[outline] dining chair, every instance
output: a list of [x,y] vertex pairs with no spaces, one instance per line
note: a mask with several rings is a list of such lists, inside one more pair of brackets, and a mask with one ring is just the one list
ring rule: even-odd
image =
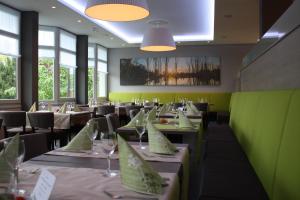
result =
[[183,106],[183,104],[181,103],[176,102],[178,103],[174,103],[174,109],[178,109],[178,108]]
[[113,105],[100,105],[102,106],[98,106],[97,111],[97,116],[104,116],[111,113],[115,113],[115,106]]
[[114,113],[109,113],[111,114],[107,114],[106,117],[108,126],[109,132],[114,132],[120,127],[120,123],[118,115]]
[[[30,159],[43,154],[49,151],[48,146],[48,137],[46,133],[31,133],[33,134],[29,134],[21,135],[20,138],[24,140],[25,150],[25,154],[24,161],[30,160]],[[0,140],[0,152],[4,147],[4,141],[6,141],[10,139],[11,138],[7,138]]]
[[133,119],[139,111],[138,109],[133,109],[129,111],[130,120],[131,119]]
[[2,124],[5,138],[15,135],[17,133],[25,134],[26,133],[30,133],[32,129],[26,128],[26,112],[24,111],[0,111],[0,119],[4,120],[2,122]]
[[130,110],[136,109],[139,110],[144,106],[131,105],[129,106],[127,106],[125,107],[126,113],[127,116],[130,117]]
[[195,106],[199,111],[208,112],[208,103],[194,103]]
[[35,133],[46,133],[48,136],[48,148],[52,150],[53,149],[54,149],[57,143],[57,140],[59,140],[61,146],[67,145],[68,135],[65,131],[61,130],[54,130],[54,113],[52,112],[34,112],[32,113],[28,113],[28,117],[33,131]]

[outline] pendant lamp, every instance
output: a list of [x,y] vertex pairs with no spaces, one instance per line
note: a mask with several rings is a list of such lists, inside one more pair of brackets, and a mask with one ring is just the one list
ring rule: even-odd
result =
[[140,49],[144,51],[160,52],[167,51],[171,51],[176,50],[175,40],[174,42],[173,36],[170,31],[166,26],[168,22],[161,20],[157,20],[153,21],[150,21],[149,24],[153,26],[144,34],[143,41],[141,45]]
[[148,5],[146,0],[88,0],[86,5],[85,14],[90,17],[96,19],[107,21],[113,21],[117,22],[117,21],[121,22],[128,21],[133,21],[142,19],[146,17],[150,14],[149,12]]

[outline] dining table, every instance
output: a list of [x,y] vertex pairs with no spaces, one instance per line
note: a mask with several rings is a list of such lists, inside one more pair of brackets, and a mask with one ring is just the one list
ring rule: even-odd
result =
[[107,144],[106,140],[102,140],[94,142],[94,150],[98,154],[93,154],[90,150],[84,151],[67,151],[61,148],[48,152],[23,163],[20,170],[20,187],[30,193],[33,189],[40,173],[44,169],[49,170],[52,174],[56,176],[56,183],[49,199],[62,199],[66,200],[70,199],[74,200],[79,199],[101,199],[106,200],[118,197],[122,199],[147,199],[151,200],[158,199],[171,200],[188,199],[189,169],[189,151],[186,144],[175,144],[178,151],[175,155],[154,154],[150,152],[146,142],[144,145],[146,149],[141,150],[138,143],[132,142],[129,143],[144,160],[166,180],[166,184],[164,185],[162,194],[158,195],[147,195],[133,191],[122,185],[120,174],[119,158],[117,152],[111,156],[111,169],[118,171],[118,175],[114,177],[109,177],[103,176],[107,167],[107,156],[102,148]]
[[[154,126],[167,137],[170,141],[183,144],[187,144],[190,152],[190,179],[191,190],[189,195],[194,196],[197,192],[199,183],[195,184],[198,180],[198,176],[193,176],[198,173],[200,164],[202,158],[203,150],[202,152],[203,146],[203,128],[202,119],[190,119],[194,127],[188,128],[180,128],[178,122],[179,124],[179,119],[170,118],[166,118],[165,122],[161,124],[161,121],[158,117],[153,123]],[[137,135],[135,127],[124,126],[117,129],[117,133],[124,137],[126,139],[130,141],[132,137]],[[147,135],[147,130],[146,130],[144,135]]]

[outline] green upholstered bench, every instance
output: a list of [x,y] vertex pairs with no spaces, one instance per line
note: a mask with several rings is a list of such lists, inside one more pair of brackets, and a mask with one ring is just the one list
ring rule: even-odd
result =
[[270,199],[279,200],[283,199],[288,200],[300,199],[300,119],[299,115],[300,111],[300,89],[293,90],[273,91],[249,92],[239,92],[232,95],[230,106],[231,116],[230,121],[230,125],[234,132],[236,137],[248,158]]
[[152,101],[154,97],[159,99],[161,103],[176,102],[183,98],[194,101],[195,102],[199,101],[201,98],[206,99],[209,101],[210,105],[210,111],[228,111],[229,109],[230,100],[231,96],[231,93],[210,93],[192,92],[188,93],[180,92],[172,92],[168,93],[158,92],[148,92],[150,93],[142,92],[138,92],[134,93],[130,92],[126,93],[127,92],[110,92],[109,95],[109,100],[112,101],[128,102],[133,101],[131,100],[135,98],[138,99],[142,99]]

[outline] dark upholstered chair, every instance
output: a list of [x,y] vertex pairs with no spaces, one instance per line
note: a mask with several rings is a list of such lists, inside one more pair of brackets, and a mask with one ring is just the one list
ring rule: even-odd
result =
[[5,138],[11,136],[15,135],[17,133],[23,133],[23,134],[32,132],[31,131],[31,129],[26,129],[26,112],[24,111],[0,111],[0,119],[4,120],[3,121],[2,124],[5,136]]
[[[45,153],[49,151],[47,144],[48,144],[48,137],[46,133],[35,133],[31,134],[21,135],[21,139],[25,140],[24,141],[25,147],[25,156],[24,161],[26,161],[32,158],[40,155]],[[7,137],[6,139],[0,140],[0,150],[2,150],[4,141],[9,139]]]
[[3,119],[0,119],[0,130],[2,126],[2,123]]
[[130,105],[132,106],[127,106],[125,107],[126,113],[127,116],[130,117],[130,110],[137,109],[139,111],[142,107],[143,106]]
[[55,130],[54,132],[54,113],[52,112],[33,112],[31,113],[27,113],[32,129],[34,133],[44,133],[48,134],[48,138],[49,143],[48,145],[49,149],[54,149],[55,143],[56,145],[56,140],[60,140],[60,146],[64,146],[67,142],[67,140],[68,136],[66,132],[59,130]]
[[208,112],[208,103],[194,103],[195,106],[199,111]]
[[133,119],[139,111],[140,110],[134,109],[130,110],[129,113],[130,119]]
[[105,116],[106,115],[111,113],[115,113],[115,106],[113,105],[100,105],[102,106],[98,106],[98,110],[97,115]]
[[178,108],[183,106],[183,104],[181,103],[174,103],[174,109],[178,109]]
[[108,125],[108,126],[110,133],[111,131],[115,131],[120,127],[120,123],[118,115],[114,113],[109,113],[111,114],[106,115],[106,117]]

